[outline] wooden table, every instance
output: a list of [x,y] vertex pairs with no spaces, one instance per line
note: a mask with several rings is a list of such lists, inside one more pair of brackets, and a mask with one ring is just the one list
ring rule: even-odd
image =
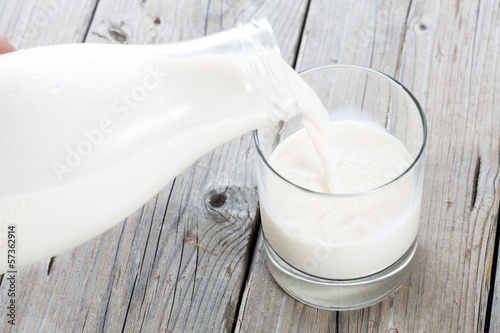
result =
[[398,79],[414,93],[426,110],[430,133],[417,263],[409,279],[393,296],[370,308],[347,312],[324,311],[301,304],[284,293],[272,279],[264,261],[253,166],[254,152],[250,135],[240,137],[220,147],[194,164],[134,214],[101,236],[75,249],[40,263],[19,270],[17,285],[17,326],[8,325],[5,314],[7,283],[1,284],[0,331],[7,332],[328,332],[500,332],[500,266],[498,262],[499,238],[497,232],[499,204],[500,118],[500,1],[388,0],[370,1],[316,0],[219,1],[211,0],[46,0],[5,0],[0,3],[0,29],[19,48],[71,42],[124,43],[168,43],[204,36],[256,18],[267,17],[273,26],[284,58],[298,70],[324,64],[341,63],[373,67]]

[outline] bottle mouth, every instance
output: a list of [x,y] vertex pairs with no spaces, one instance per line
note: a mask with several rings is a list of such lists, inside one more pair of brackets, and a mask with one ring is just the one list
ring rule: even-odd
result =
[[273,33],[273,29],[267,19],[258,19],[246,24],[241,24],[237,27],[242,33],[241,46],[246,58],[249,72],[248,74],[255,90],[261,92],[261,98],[266,101],[268,108],[268,115],[275,121],[286,118],[299,113],[299,109],[292,93],[292,89],[287,80],[282,79],[287,76],[287,64],[283,59],[276,39]]
[[276,54],[280,55],[280,50],[271,25],[267,19],[260,19],[258,20],[253,20],[249,23],[244,24],[240,24],[238,27],[248,39],[248,44],[253,46],[253,51],[262,52],[272,52]]

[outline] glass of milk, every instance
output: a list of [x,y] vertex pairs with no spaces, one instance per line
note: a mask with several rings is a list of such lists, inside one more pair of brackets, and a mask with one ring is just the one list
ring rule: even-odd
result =
[[[322,126],[313,123],[306,134],[300,114],[285,122],[276,123],[255,131],[254,136],[258,153],[257,174],[265,251],[269,268],[275,280],[289,294],[305,304],[330,310],[351,310],[373,305],[396,291],[408,277],[412,268],[416,250],[425,162],[427,131],[425,116],[421,107],[411,92],[391,77],[371,69],[354,66],[335,65],[315,68],[301,73],[301,77],[316,93],[328,112],[335,141],[331,157],[335,162],[336,170],[324,170],[319,153],[320,149],[311,142],[309,134],[321,139],[321,132],[314,130]],[[332,191],[327,185],[327,177],[335,178],[336,188]]]

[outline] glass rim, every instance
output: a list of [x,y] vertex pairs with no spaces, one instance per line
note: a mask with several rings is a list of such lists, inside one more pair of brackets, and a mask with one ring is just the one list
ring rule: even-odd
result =
[[350,193],[327,193],[314,191],[298,185],[286,179],[271,166],[261,149],[258,134],[259,129],[253,130],[253,138],[259,157],[270,170],[277,176],[285,182],[301,191],[320,196],[335,198],[349,198],[358,197],[371,194],[382,190],[390,186],[400,180],[412,170],[423,157],[427,143],[427,136],[428,134],[426,118],[423,110],[420,104],[411,91],[398,81],[392,77],[384,73],[374,69],[355,65],[326,65],[309,68],[298,73],[301,76],[315,71],[329,69],[349,69],[367,73],[375,74],[384,78],[394,85],[401,87],[405,93],[409,96],[417,108],[422,125],[423,138],[417,155],[409,166],[401,173],[390,181],[372,189],[366,191]]

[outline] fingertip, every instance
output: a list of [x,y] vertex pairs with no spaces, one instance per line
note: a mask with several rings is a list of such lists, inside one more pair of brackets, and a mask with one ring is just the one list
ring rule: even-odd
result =
[[16,48],[8,41],[7,37],[1,34],[0,35],[0,54],[8,53],[11,52],[16,51]]

